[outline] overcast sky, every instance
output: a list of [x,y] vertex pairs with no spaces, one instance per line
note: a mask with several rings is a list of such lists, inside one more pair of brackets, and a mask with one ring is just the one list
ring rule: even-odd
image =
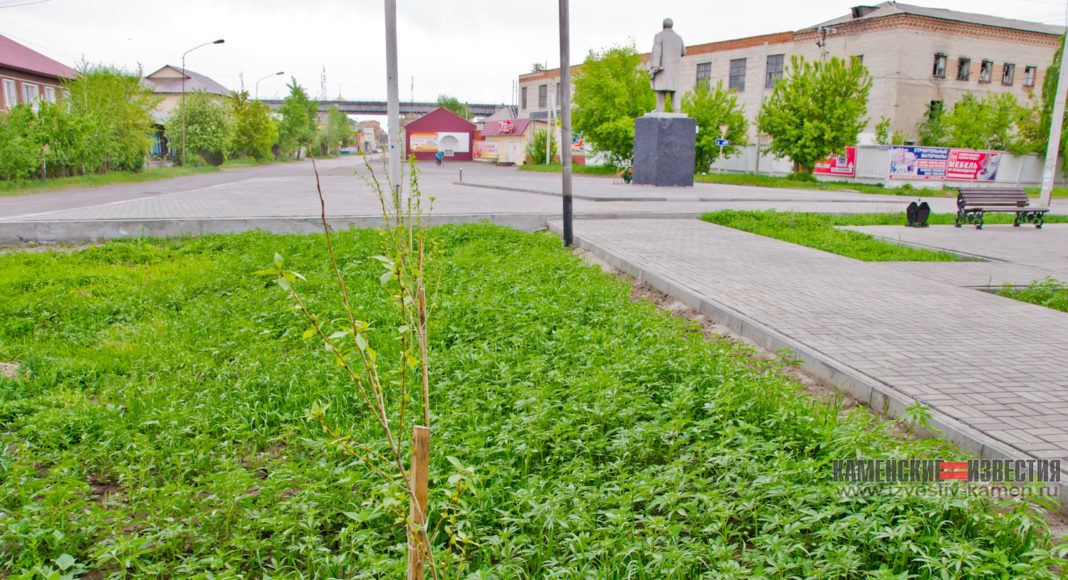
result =
[[[316,99],[320,95],[323,66],[329,98],[385,100],[384,0],[185,0],[158,2],[139,0],[0,0],[0,33],[72,67],[82,60],[150,73],[166,64],[181,65],[181,53],[203,42],[224,38],[225,44],[202,47],[186,57],[186,67],[210,77],[231,89],[240,89],[242,72],[246,89],[253,92],[256,79],[281,70],[287,74],[260,82],[261,98],[283,97],[291,75]],[[401,100],[431,101],[446,93],[467,102],[490,103],[512,102],[512,82],[536,62],[559,66],[557,0],[397,0]],[[805,28],[847,13],[856,0],[671,0],[649,1],[615,0],[571,0],[572,63],[580,63],[590,50],[634,41],[640,51],[648,51],[663,18],[669,16],[688,45]],[[1066,0],[932,0],[921,5],[1064,25]]]

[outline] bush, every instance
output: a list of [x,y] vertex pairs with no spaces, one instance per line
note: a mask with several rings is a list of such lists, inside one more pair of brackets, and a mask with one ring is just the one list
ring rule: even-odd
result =
[[545,130],[538,130],[533,133],[532,138],[526,149],[527,162],[533,164],[546,164],[546,138],[550,140],[549,144],[550,152],[550,163],[555,159],[558,154],[558,149],[555,135]]

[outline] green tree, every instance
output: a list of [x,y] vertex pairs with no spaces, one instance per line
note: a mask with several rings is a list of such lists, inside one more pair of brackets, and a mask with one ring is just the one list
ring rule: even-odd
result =
[[318,108],[315,102],[310,100],[307,94],[292,76],[292,81],[288,86],[290,93],[284,100],[279,110],[283,118],[278,127],[280,148],[284,154],[300,153],[301,147],[310,146],[315,137],[318,130],[317,119]]
[[555,132],[551,132],[544,130],[537,130],[532,135],[532,137],[526,148],[526,154],[530,164],[546,164],[546,140],[548,137],[550,151],[549,155],[550,161],[554,159],[559,152],[557,142],[555,138]]
[[470,111],[466,104],[462,103],[457,98],[442,94],[438,96],[437,102],[437,106],[442,107],[452,112],[465,119],[470,119],[471,117]]
[[152,145],[153,121],[151,113],[159,101],[138,77],[110,67],[84,65],[74,79],[65,83],[70,114],[78,119],[85,131],[83,145],[72,162],[79,165],[82,173],[106,172],[111,170],[140,171]]
[[1018,131],[1017,127],[1026,115],[1026,109],[1020,106],[1013,95],[1006,93],[997,94],[989,93],[981,100],[971,93],[966,93],[955,105],[950,113],[944,115],[941,122],[946,134],[944,146],[964,148],[1004,150],[1018,152],[1027,146],[1017,140]]
[[719,157],[721,150],[715,143],[723,134],[719,128],[724,125],[728,126],[726,137],[731,144],[722,148],[723,156],[730,156],[737,152],[739,145],[745,145],[748,123],[734,93],[723,89],[721,81],[713,88],[698,87],[684,96],[681,107],[683,112],[696,120],[698,131],[696,138],[695,171],[700,172],[706,171]]
[[573,126],[596,150],[608,154],[614,164],[623,165],[633,156],[634,122],[636,118],[654,109],[656,100],[647,74],[640,69],[641,59],[633,45],[609,48],[599,53],[591,51],[581,69],[574,77]]
[[887,117],[883,116],[876,125],[875,130],[876,134],[875,139],[876,144],[883,145],[902,145],[908,142],[909,137],[907,133],[900,130],[894,131],[892,135],[889,131],[891,124],[891,119]]
[[260,161],[267,159],[271,154],[272,146],[278,141],[278,123],[272,118],[270,107],[261,101],[249,99],[248,91],[232,92],[229,103],[232,128],[228,150],[228,154],[233,158],[252,157]]
[[840,58],[832,58],[827,62],[808,62],[802,57],[795,55],[792,59],[789,76],[777,83],[758,117],[759,130],[772,136],[773,140],[769,149],[777,155],[790,157],[801,171],[811,172],[814,164],[832,153],[841,152],[847,147],[856,143],[858,134],[866,124],[865,114],[871,80],[864,65],[857,58],[848,64]]
[[344,113],[335,105],[329,108],[327,123],[324,133],[324,140],[328,150],[338,152],[341,146],[345,146],[350,143],[352,130],[348,116]]
[[[1037,113],[1037,120],[1033,120],[1034,127],[1024,125],[1024,136],[1029,137],[1032,142],[1032,150],[1040,152],[1044,151],[1047,145],[1051,131],[1054,104],[1056,100],[1056,91],[1064,47],[1064,36],[1061,45],[1055,53],[1051,65],[1047,68],[1041,93],[1040,109]],[[1062,171],[1068,171],[1068,131],[1062,130],[1060,148],[1062,156]],[[1061,122],[1068,118],[1068,107],[1066,113]]]
[[171,142],[179,151],[178,159],[181,159],[191,154],[195,157],[194,163],[199,166],[202,161],[214,165],[220,165],[224,160],[224,153],[228,146],[231,129],[231,121],[227,105],[219,101],[217,97],[204,91],[197,90],[187,94],[173,119],[184,119],[184,123],[186,155],[182,155],[180,150],[182,143],[181,139]]
[[39,129],[37,116],[28,105],[19,105],[9,110],[6,115],[0,118],[0,178],[7,180],[22,180],[31,178],[41,169],[44,158],[43,145]]
[[926,120],[918,126],[919,144],[925,146],[945,146],[948,141],[948,137],[946,129],[943,124],[946,114],[940,100],[935,103],[928,111]]

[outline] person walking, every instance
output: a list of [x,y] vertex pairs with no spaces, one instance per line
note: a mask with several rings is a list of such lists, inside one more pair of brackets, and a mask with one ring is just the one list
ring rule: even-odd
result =
[[439,151],[436,152],[435,157],[435,161],[437,166],[441,166],[443,161],[443,152],[439,150]]

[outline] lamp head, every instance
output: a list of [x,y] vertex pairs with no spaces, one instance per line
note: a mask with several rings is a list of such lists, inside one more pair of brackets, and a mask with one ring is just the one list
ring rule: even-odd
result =
[[220,39],[213,41],[212,44],[222,44],[226,41],[223,39]]

